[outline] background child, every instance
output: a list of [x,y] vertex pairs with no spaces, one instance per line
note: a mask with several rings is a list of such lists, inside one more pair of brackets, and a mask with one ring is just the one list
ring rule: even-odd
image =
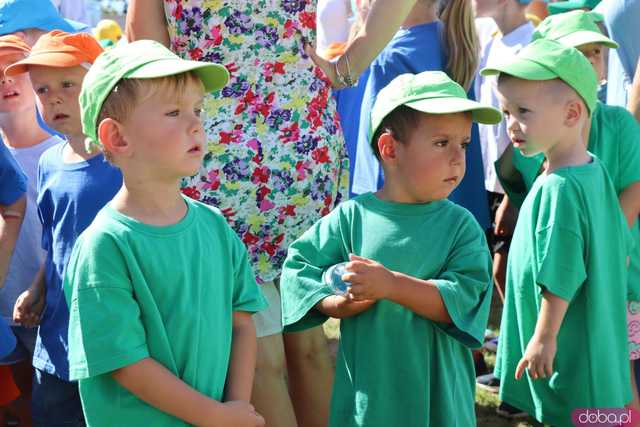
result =
[[580,52],[549,40],[537,40],[526,47],[514,58],[483,70],[483,74],[500,74],[498,89],[510,136],[515,148],[527,157],[543,152],[548,162],[546,172],[535,181],[521,208],[509,255],[506,294],[495,374],[501,380],[500,397],[507,402],[526,411],[545,424],[571,425],[571,412],[578,408],[620,408],[631,400],[624,307],[627,295],[626,261],[630,237],[611,182],[601,162],[587,153],[585,137],[590,115],[596,107],[598,82],[592,66]]
[[97,41],[86,33],[70,34],[57,30],[46,34],[38,39],[29,56],[7,68],[6,75],[30,80],[38,97],[39,109],[46,124],[65,136],[66,143],[56,145],[41,156],[38,169],[37,211],[42,222],[42,230],[38,238],[47,254],[39,266],[40,271],[35,281],[17,300],[14,312],[15,320],[27,326],[39,325],[33,360],[36,372],[33,396],[33,418],[38,423],[54,422],[77,424],[83,423],[82,410],[76,383],[69,382],[67,351],[68,309],[62,290],[62,279],[70,253],[76,238],[93,219],[98,210],[115,194],[122,181],[119,171],[106,163],[98,151],[86,153],[81,126],[78,99],[81,84],[88,67],[102,51]]
[[[638,332],[640,321],[640,305],[638,301],[640,280],[640,230],[637,219],[640,212],[640,128],[629,112],[620,107],[608,105],[598,102],[592,116],[587,149],[601,160],[608,172],[618,196],[619,202],[636,242],[630,256],[629,276],[630,302],[628,306],[628,323],[630,356],[632,360],[640,360],[640,336]],[[598,14],[581,11],[573,11],[549,17],[542,22],[534,34],[534,39],[543,38],[555,40],[566,46],[577,48],[591,63],[598,77],[602,78],[604,74],[604,49],[617,47],[616,43],[602,34],[596,22],[601,18]],[[544,156],[524,157],[516,150],[500,161],[502,168],[514,168],[518,175],[527,177],[524,183],[519,180],[517,185],[510,184],[509,189],[515,200],[522,200],[543,165]],[[632,362],[632,389],[634,393],[634,408],[640,409]],[[512,181],[514,176],[506,177],[507,182]],[[516,192],[515,187],[526,190]]]
[[251,314],[266,305],[252,273],[244,246],[219,211],[180,195],[180,179],[197,173],[204,155],[205,133],[199,116],[204,93],[222,88],[228,80],[228,71],[221,65],[182,60],[158,43],[146,40],[117,47],[102,54],[86,76],[80,98],[83,128],[90,140],[101,143],[108,158],[123,171],[123,187],[78,239],[69,263],[65,281],[65,292],[70,305],[69,354],[71,379],[79,380],[84,411],[89,425],[171,425],[181,421],[197,425],[228,425],[261,426],[265,423],[249,403],[256,357],[256,334]]
[[[42,129],[37,123],[35,98],[28,76],[8,76],[4,74],[8,65],[24,58],[29,52],[29,47],[22,38],[14,35],[0,36],[0,73],[2,96],[0,100],[0,133],[2,140],[27,177],[27,205],[22,225],[0,297],[0,313],[6,322],[11,325],[18,342],[13,353],[0,360],[0,364],[11,365],[14,378],[21,392],[23,398],[17,403],[19,416],[23,423],[30,424],[29,405],[33,372],[32,361],[36,338],[36,330],[29,325],[21,325],[13,319],[15,305],[20,295],[31,286],[44,259],[44,253],[40,244],[42,229],[37,213],[37,165],[43,152],[61,142],[59,138],[51,135]],[[42,308],[43,301],[33,301]]]
[[[341,318],[341,342],[338,354],[330,426],[445,425],[475,425],[474,402],[474,370],[470,347],[480,347],[486,324],[491,296],[489,255],[483,231],[469,212],[445,199],[462,179],[465,172],[465,152],[470,142],[472,121],[497,124],[501,117],[498,111],[467,99],[464,89],[441,72],[424,72],[417,75],[400,75],[380,92],[371,115],[371,146],[385,171],[385,183],[378,193],[367,193],[341,205],[290,246],[282,277],[283,323],[293,330],[310,327],[322,322],[329,316]],[[332,295],[332,289],[320,281],[324,269],[342,261],[350,261],[343,279],[350,281],[350,297]]]
[[[446,3],[446,7],[438,15],[438,2],[433,0],[418,0],[403,24],[401,28],[370,66],[360,112],[358,140],[356,150],[352,189],[353,194],[361,194],[379,189],[383,181],[382,170],[377,159],[371,152],[368,141],[371,137],[369,126],[372,108],[379,91],[397,76],[406,73],[419,73],[425,71],[445,71],[457,82],[467,90],[471,89],[478,63],[478,45],[470,2],[466,0],[452,0]],[[466,177],[450,196],[451,200],[470,210],[485,229],[489,224],[488,212],[485,194],[481,191],[482,171],[480,148],[478,144],[471,144],[467,153]],[[474,123],[472,130],[473,139],[477,140],[477,128]]]

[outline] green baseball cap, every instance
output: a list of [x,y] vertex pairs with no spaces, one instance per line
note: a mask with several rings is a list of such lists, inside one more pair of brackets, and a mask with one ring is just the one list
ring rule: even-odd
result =
[[549,3],[547,7],[549,14],[553,15],[562,13],[578,9],[588,9],[590,10],[594,8],[599,4],[601,0],[568,0],[566,1],[560,1]]
[[170,76],[192,71],[200,78],[207,93],[220,89],[225,86],[229,78],[229,74],[226,68],[219,64],[185,60],[180,58],[160,43],[149,40],[140,40],[110,49],[99,56],[85,76],[79,98],[83,131],[90,143],[100,144],[97,135],[97,121],[100,111],[105,100],[119,81],[126,78],[131,79],[149,79]]
[[567,47],[554,40],[538,39],[526,46],[514,56],[490,67],[484,68],[481,72],[482,76],[497,75],[503,73],[526,80],[544,81],[559,78],[571,87],[581,96],[590,112],[593,112],[596,106],[597,98],[598,81],[594,69],[586,57],[575,48]]
[[603,16],[595,12],[589,12],[581,10],[575,10],[562,14],[549,16],[540,23],[534,32],[532,37],[533,41],[542,38],[555,40],[564,45],[570,47],[576,47],[590,43],[599,43],[611,48],[618,48],[618,44],[603,34],[596,23],[603,20]]
[[369,143],[371,141],[376,131],[386,116],[399,106],[404,105],[421,112],[432,114],[447,114],[471,111],[473,121],[485,124],[496,124],[501,122],[503,116],[499,110],[468,99],[465,91],[460,85],[449,78],[443,71],[427,71],[417,74],[403,74],[396,77],[378,93],[371,115]]

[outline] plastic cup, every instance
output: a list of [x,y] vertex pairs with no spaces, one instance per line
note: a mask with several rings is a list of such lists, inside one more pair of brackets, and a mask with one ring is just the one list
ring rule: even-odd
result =
[[346,262],[341,262],[343,263],[336,264],[330,267],[323,273],[322,280],[324,284],[332,288],[334,294],[339,295],[346,295],[348,292],[348,287],[350,286],[350,282],[343,281],[342,277],[346,272],[345,268]]

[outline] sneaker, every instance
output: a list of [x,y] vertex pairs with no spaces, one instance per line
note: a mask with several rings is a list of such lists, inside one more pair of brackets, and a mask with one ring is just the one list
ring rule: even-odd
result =
[[517,419],[529,417],[527,413],[505,402],[501,402],[499,406],[496,410],[497,414],[504,418],[511,419]]
[[499,392],[500,382],[499,378],[495,377],[493,373],[488,374],[479,376],[476,379],[476,383],[478,387],[482,389],[490,392],[496,394]]

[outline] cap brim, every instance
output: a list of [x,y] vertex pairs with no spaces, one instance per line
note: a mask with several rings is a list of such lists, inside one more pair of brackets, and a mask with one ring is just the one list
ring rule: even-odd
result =
[[425,99],[409,102],[404,105],[421,112],[432,114],[449,114],[463,112],[471,112],[473,121],[478,123],[487,124],[499,124],[502,120],[502,115],[500,111],[492,107],[487,106],[471,100],[455,97],[449,98],[435,98]]
[[37,65],[51,67],[73,67],[81,64],[84,61],[79,61],[78,58],[71,54],[59,52],[44,52],[38,54],[32,55],[22,60],[11,65],[5,69],[5,75],[12,76],[24,73],[28,71],[29,66]]
[[518,59],[508,63],[500,64],[485,68],[480,71],[481,75],[486,76],[497,75],[503,73],[527,80],[550,80],[558,77],[556,74],[547,68],[535,62],[524,59]]
[[595,43],[602,44],[610,48],[614,48],[614,49],[619,47],[617,43],[602,34],[591,31],[577,31],[572,33],[565,36],[559,38],[557,41],[566,46],[576,47],[587,44],[591,43]]
[[132,78],[143,79],[164,77],[184,73],[190,71],[194,71],[202,81],[204,86],[205,92],[209,93],[223,88],[229,80],[229,74],[226,68],[219,64],[177,59],[163,59],[148,63],[126,74],[124,78]]

